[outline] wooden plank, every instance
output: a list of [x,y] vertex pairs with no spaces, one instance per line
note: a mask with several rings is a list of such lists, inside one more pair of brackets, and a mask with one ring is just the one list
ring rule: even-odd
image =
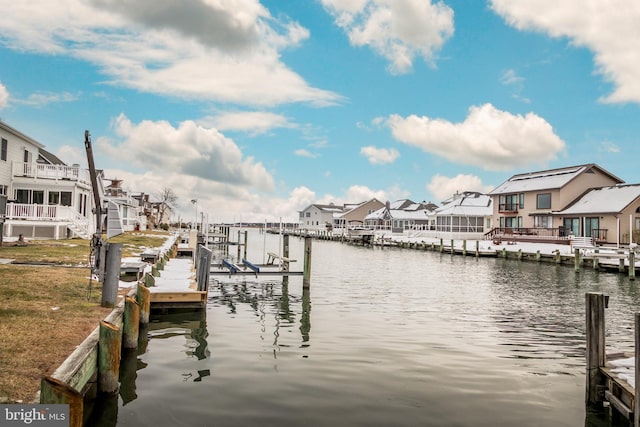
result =
[[633,411],[619,399],[613,395],[608,389],[605,393],[605,399],[610,402],[611,405],[622,415],[629,421],[633,415]]
[[155,292],[151,293],[151,303],[168,302],[194,302],[203,301],[206,297],[206,292],[202,291],[194,291],[190,292]]
[[65,360],[53,373],[52,377],[70,386],[79,392],[81,392],[96,373],[97,369],[98,354],[97,347],[99,339],[99,329],[97,326],[92,332]]

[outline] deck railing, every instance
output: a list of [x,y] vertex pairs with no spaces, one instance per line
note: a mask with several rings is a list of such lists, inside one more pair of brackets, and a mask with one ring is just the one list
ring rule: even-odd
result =
[[13,203],[7,203],[6,212],[6,219],[47,220],[81,221],[82,216],[71,207],[58,205],[29,204]]
[[77,166],[55,165],[36,163],[29,163],[13,162],[12,172],[14,177],[25,177],[39,179],[69,180],[90,183],[90,179],[88,171]]

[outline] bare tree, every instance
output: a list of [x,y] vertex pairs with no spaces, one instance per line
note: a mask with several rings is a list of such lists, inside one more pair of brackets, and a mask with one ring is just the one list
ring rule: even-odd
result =
[[178,198],[171,188],[165,187],[162,191],[159,198],[158,210],[159,214],[158,223],[163,223],[163,218],[168,212],[172,212],[176,205]]

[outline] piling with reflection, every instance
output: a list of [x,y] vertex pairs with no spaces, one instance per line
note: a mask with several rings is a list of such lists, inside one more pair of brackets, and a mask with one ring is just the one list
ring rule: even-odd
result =
[[303,279],[303,288],[310,289],[311,260],[312,250],[312,241],[311,237],[305,237],[304,244],[304,256]]

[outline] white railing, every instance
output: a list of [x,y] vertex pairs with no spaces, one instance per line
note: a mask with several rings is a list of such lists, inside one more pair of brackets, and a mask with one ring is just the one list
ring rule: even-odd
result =
[[88,171],[77,166],[54,165],[35,163],[27,163],[13,162],[13,177],[25,177],[43,179],[52,179],[59,180],[63,179],[68,180],[79,181],[89,183],[90,179]]
[[48,220],[69,221],[82,221],[82,219],[87,220],[72,208],[67,206],[55,205],[29,204],[11,203],[7,203],[6,210],[6,219]]

